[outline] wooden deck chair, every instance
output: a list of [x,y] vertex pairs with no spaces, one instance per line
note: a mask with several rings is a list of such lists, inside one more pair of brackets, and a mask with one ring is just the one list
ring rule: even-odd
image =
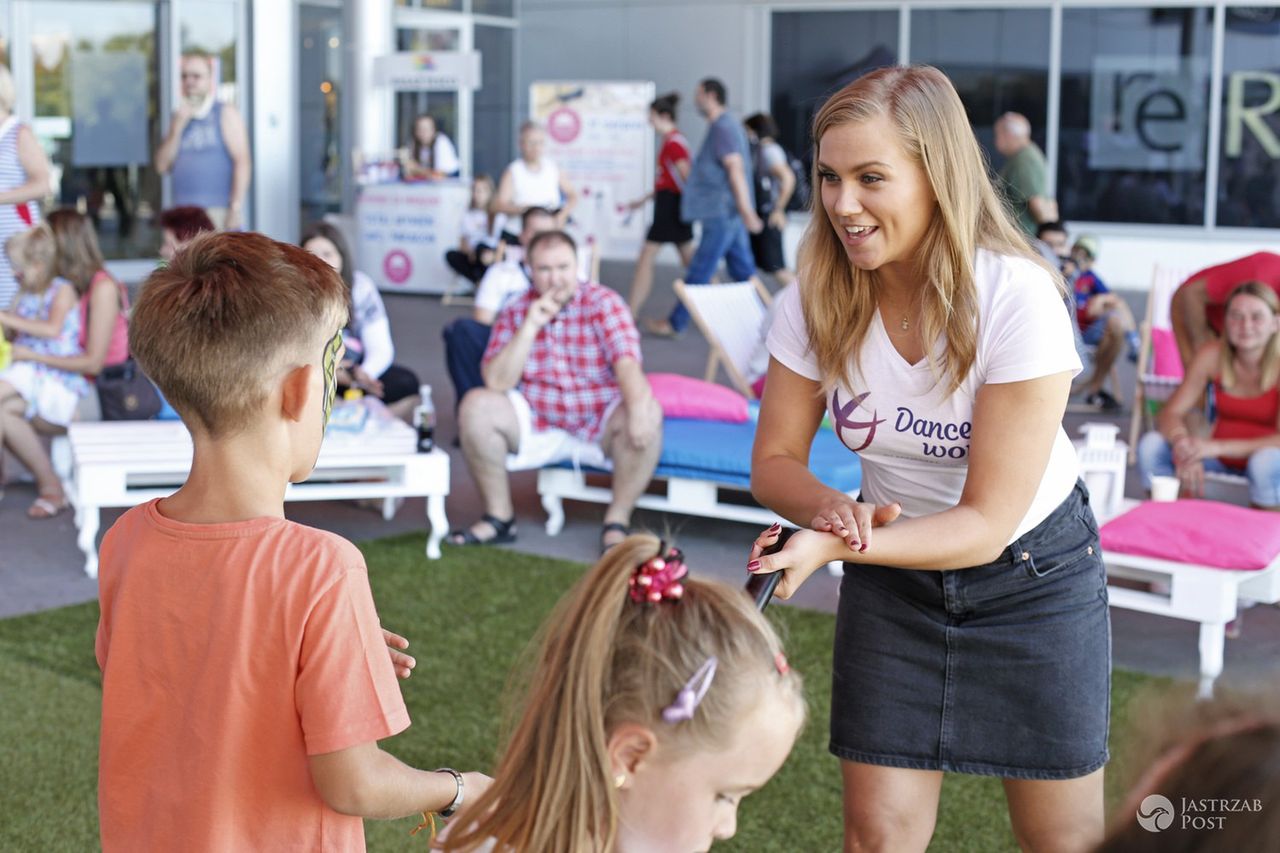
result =
[[1145,318],[1140,326],[1141,343],[1136,371],[1137,379],[1129,431],[1129,463],[1136,463],[1137,442],[1145,432],[1155,428],[1155,418],[1164,402],[1168,400],[1181,382],[1181,372],[1162,375],[1156,372],[1155,345],[1152,341],[1161,338],[1172,339],[1171,302],[1174,292],[1192,271],[1157,263],[1154,267],[1146,307]]
[[755,399],[748,373],[748,366],[760,343],[763,323],[772,297],[760,280],[753,277],[747,281],[726,284],[688,285],[680,279],[673,286],[677,296],[689,311],[693,320],[711,346],[704,379],[714,383],[719,368],[723,368],[732,385],[749,399]]

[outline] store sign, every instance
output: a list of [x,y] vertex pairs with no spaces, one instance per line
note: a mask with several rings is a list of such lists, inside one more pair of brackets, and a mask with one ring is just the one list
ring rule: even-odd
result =
[[386,86],[396,91],[447,91],[478,88],[481,80],[481,54],[477,51],[438,52],[401,52],[374,58],[374,80],[377,85]]
[[1208,75],[1206,63],[1198,59],[1115,56],[1101,56],[1094,59],[1092,72],[1089,168],[1096,170],[1170,171],[1200,171],[1204,169],[1205,139],[1208,117]]
[[[1274,159],[1280,158],[1280,139],[1267,119],[1274,119],[1280,110],[1280,74],[1264,71],[1242,71],[1228,74],[1224,148],[1225,155],[1230,158],[1241,157],[1244,131],[1248,130],[1268,156]],[[1258,93],[1263,93],[1263,97],[1257,98]]]

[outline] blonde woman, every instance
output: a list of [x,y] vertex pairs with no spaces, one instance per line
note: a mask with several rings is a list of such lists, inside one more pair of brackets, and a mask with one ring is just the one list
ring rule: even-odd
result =
[[[6,66],[0,65],[0,247],[11,237],[28,229],[40,222],[39,201],[48,195],[50,187],[50,167],[46,156],[30,127],[20,121],[14,113],[16,90],[12,75]],[[0,305],[9,306],[18,287],[7,256],[0,251]]]
[[[1248,477],[1251,501],[1256,507],[1280,510],[1280,299],[1270,287],[1255,280],[1235,287],[1225,305],[1224,336],[1201,345],[1181,384],[1160,412],[1156,430],[1144,436],[1138,446],[1138,467],[1145,487],[1149,489],[1152,475],[1177,476],[1186,495],[1203,496],[1205,471],[1240,473]],[[1211,384],[1216,414],[1209,437],[1202,436],[1204,421],[1200,403],[1204,389]]]
[[[753,549],[749,570],[786,572],[778,590],[785,598],[828,560],[845,561],[837,621],[830,748],[842,761],[846,850],[924,851],[931,840],[944,771],[1002,778],[1014,833],[1024,850],[1085,850],[1103,837],[1103,767],[1108,758],[1109,616],[1096,526],[1062,420],[1072,377],[1081,370],[1060,284],[1010,220],[995,192],[960,99],[943,73],[924,66],[885,68],[864,76],[835,94],[814,118],[814,184],[821,194],[800,251],[798,286],[784,291],[768,341],[772,357],[753,457],[752,492],[766,505],[803,528],[776,556]],[[828,407],[841,440],[862,459],[861,501],[824,487],[807,468],[810,442]]]

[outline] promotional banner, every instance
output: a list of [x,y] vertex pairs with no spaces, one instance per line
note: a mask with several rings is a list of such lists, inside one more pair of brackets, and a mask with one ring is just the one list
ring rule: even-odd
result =
[[444,260],[444,253],[457,245],[462,220],[470,200],[470,183],[465,181],[442,181],[427,183],[396,183],[362,188],[357,205],[358,249],[358,268],[370,275],[381,291],[442,294],[450,289],[455,275]]
[[580,195],[569,229],[586,244],[592,245],[603,259],[634,260],[643,242],[651,216],[651,205],[630,212],[625,205],[652,191],[656,135],[648,123],[649,106],[656,94],[652,82],[534,82],[530,88],[531,118],[545,128],[547,141],[544,155],[555,161]]

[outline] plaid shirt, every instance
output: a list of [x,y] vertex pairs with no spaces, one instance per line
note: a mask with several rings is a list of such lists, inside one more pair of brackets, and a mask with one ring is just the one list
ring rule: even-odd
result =
[[[535,430],[559,428],[586,440],[598,440],[603,424],[599,423],[607,408],[622,395],[612,368],[620,359],[629,357],[641,363],[640,338],[627,305],[615,291],[596,283],[582,283],[574,296],[538,334],[529,352],[518,388],[531,407]],[[523,294],[508,301],[495,320],[484,358],[485,364],[497,355],[513,338],[539,294],[532,287]]]

